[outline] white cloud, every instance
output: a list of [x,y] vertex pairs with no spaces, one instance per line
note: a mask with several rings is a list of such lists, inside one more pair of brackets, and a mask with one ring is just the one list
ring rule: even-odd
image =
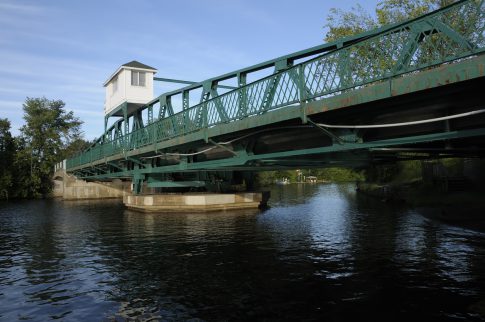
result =
[[24,93],[24,90],[17,87],[0,87],[0,93],[5,93],[10,94],[14,93],[12,94]]
[[2,38],[5,38],[5,36],[21,30],[37,30],[43,23],[43,17],[45,17],[48,12],[45,7],[38,6],[36,5],[16,2],[0,1],[0,22]]
[[3,12],[16,13],[21,13],[36,14],[45,10],[41,7],[29,4],[14,2],[2,1],[4,2],[0,2],[0,8]]
[[12,100],[0,100],[0,111],[2,111],[2,113],[7,112],[13,113],[18,111],[22,112],[22,110],[23,102]]

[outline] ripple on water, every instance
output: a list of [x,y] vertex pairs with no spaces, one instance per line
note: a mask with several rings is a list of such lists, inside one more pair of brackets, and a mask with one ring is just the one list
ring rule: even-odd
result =
[[426,219],[417,211],[382,203],[355,195],[354,185],[289,185],[275,188],[272,192],[272,208],[264,212],[231,212],[208,214],[140,214],[125,210],[120,203],[111,201],[67,202],[44,200],[0,204],[0,320],[9,321],[23,319],[38,321],[57,319],[62,321],[135,320],[141,321],[298,320],[360,320],[365,319],[451,321],[462,320],[483,321],[478,303],[485,299],[485,234]]

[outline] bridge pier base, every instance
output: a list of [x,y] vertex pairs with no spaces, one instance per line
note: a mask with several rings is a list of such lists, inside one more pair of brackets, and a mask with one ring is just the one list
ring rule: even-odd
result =
[[265,207],[269,198],[269,192],[238,192],[234,193],[172,193],[148,195],[130,195],[124,196],[123,201],[126,207],[132,210],[144,212],[170,212],[174,213],[193,212],[205,212],[244,209],[256,209]]

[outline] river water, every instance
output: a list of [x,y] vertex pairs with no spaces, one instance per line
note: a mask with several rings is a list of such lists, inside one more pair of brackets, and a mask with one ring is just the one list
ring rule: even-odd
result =
[[0,204],[0,320],[61,321],[273,321],[484,321],[485,293],[485,232],[429,219],[417,210],[389,204],[357,195],[353,185],[292,185],[273,187],[270,209],[262,212],[251,211],[204,214],[143,214],[125,210],[119,201],[74,202],[47,200],[5,202]]

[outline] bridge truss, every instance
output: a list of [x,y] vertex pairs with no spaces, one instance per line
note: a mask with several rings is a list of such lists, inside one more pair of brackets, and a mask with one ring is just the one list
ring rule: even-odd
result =
[[[483,0],[463,0],[421,17],[315,47],[229,73],[162,94],[141,108],[131,111],[125,102],[105,118],[121,115],[90,148],[67,161],[67,171],[88,180],[104,180],[116,178],[131,178],[135,184],[135,192],[139,192],[144,181],[151,187],[199,187],[233,178],[236,171],[249,181],[250,171],[339,165],[362,166],[367,163],[418,157],[481,154],[480,140],[485,134],[485,121],[479,104],[481,99],[479,90],[485,75],[485,21]],[[272,69],[271,74],[250,82],[260,71]],[[468,139],[465,149],[449,143]],[[175,113],[175,103],[181,101],[180,112]],[[403,131],[393,131],[399,122]],[[194,94],[201,98],[192,105]],[[335,124],[347,125],[335,128]]]

